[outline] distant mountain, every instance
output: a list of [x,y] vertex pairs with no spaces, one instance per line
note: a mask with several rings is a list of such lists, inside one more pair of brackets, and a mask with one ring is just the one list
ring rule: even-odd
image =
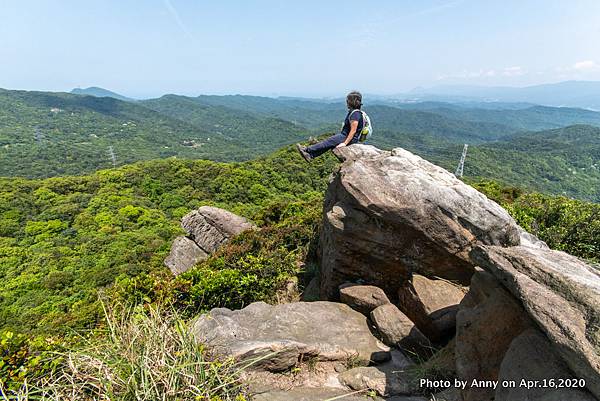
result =
[[269,153],[281,147],[307,138],[307,129],[298,124],[276,117],[272,117],[265,113],[258,114],[254,112],[241,109],[236,109],[220,105],[216,102],[211,104],[196,98],[174,95],[166,95],[160,98],[142,101],[139,104],[165,115],[198,127],[199,129],[217,132],[225,137],[235,141],[244,147],[243,155],[256,155]]
[[525,87],[493,87],[458,85],[445,85],[428,88],[418,88],[399,97],[407,99],[429,100],[459,102],[469,101],[506,102],[525,102],[551,106],[561,106],[576,107],[600,110],[600,81],[567,81],[558,83],[538,85]]
[[80,88],[76,88],[71,91],[71,94],[92,96],[97,97],[108,97],[113,98],[124,101],[134,101],[134,99],[129,98],[114,92],[98,87],[89,87],[84,89]]
[[175,156],[194,159],[229,160],[244,160],[261,154],[208,127],[199,127],[159,113],[132,102],[126,102],[108,97],[82,96],[64,93],[15,91],[0,90],[0,176],[46,177],[51,176],[81,174],[113,166],[112,153],[116,154],[115,162],[120,165],[136,161]]

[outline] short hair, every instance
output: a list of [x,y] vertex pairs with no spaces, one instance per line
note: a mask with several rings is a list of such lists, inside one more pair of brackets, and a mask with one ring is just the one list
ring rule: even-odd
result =
[[346,99],[348,107],[354,109],[360,109],[362,105],[362,96],[360,92],[356,91],[352,91],[347,95]]

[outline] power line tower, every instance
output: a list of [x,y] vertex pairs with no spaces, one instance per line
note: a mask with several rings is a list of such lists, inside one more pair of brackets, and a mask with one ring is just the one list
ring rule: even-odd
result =
[[113,149],[113,146],[109,146],[109,155],[112,161],[113,167],[116,167],[116,156]]
[[38,127],[36,127],[34,137],[37,144],[40,144],[43,138],[43,135],[41,131]]
[[464,165],[467,153],[468,148],[468,144],[465,144],[462,153],[460,161],[455,173],[455,176],[459,178],[463,177],[463,175]]

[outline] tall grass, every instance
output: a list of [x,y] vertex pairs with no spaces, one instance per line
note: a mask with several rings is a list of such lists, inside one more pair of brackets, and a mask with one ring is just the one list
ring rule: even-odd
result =
[[57,372],[30,386],[25,386],[19,391],[9,393],[0,389],[0,400],[72,400],[85,401],[89,400],[150,401],[214,401],[245,400],[240,379],[241,368],[229,360],[223,361],[207,360],[205,352],[197,345],[184,322],[173,312],[165,313],[153,307],[143,312],[132,310],[106,310],[106,333],[98,339],[86,342],[82,349],[62,354],[64,362]]

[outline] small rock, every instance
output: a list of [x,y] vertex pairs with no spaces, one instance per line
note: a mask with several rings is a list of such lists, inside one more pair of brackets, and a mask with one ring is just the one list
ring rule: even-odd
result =
[[441,279],[433,280],[416,273],[408,284],[398,290],[398,306],[420,329],[427,337],[434,341],[438,341],[454,333],[458,306],[468,291],[463,287]]
[[[432,401],[463,401],[462,395],[460,389],[454,387],[435,394],[432,398]],[[518,400],[513,400],[516,401]]]
[[184,236],[180,236],[175,239],[171,247],[170,253],[163,263],[171,270],[171,272],[175,275],[181,274],[194,266],[198,263],[207,259],[209,255],[205,252],[192,240]]
[[340,286],[340,301],[348,305],[359,312],[368,316],[374,309],[382,305],[389,304],[390,302],[384,291],[377,287],[368,285],[359,285],[347,283]]
[[329,388],[320,388],[298,387],[287,390],[274,390],[254,395],[252,398],[253,401],[321,401],[335,398],[336,400],[343,401],[366,401],[364,395],[351,393],[346,396],[342,395],[350,393],[344,390]]
[[422,355],[428,355],[432,347],[429,341],[420,331],[409,318],[404,315],[394,304],[387,304],[378,307],[371,312],[371,320],[373,321],[383,340],[387,345],[396,347]]
[[320,300],[320,289],[319,276],[313,277],[305,288],[301,296],[302,301],[308,302]]
[[417,386],[411,374],[406,371],[399,370],[397,371],[374,366],[368,367],[360,367],[354,368],[340,374],[339,379],[341,383],[356,391],[365,390],[372,390],[381,396],[406,395],[411,395],[417,391]]

